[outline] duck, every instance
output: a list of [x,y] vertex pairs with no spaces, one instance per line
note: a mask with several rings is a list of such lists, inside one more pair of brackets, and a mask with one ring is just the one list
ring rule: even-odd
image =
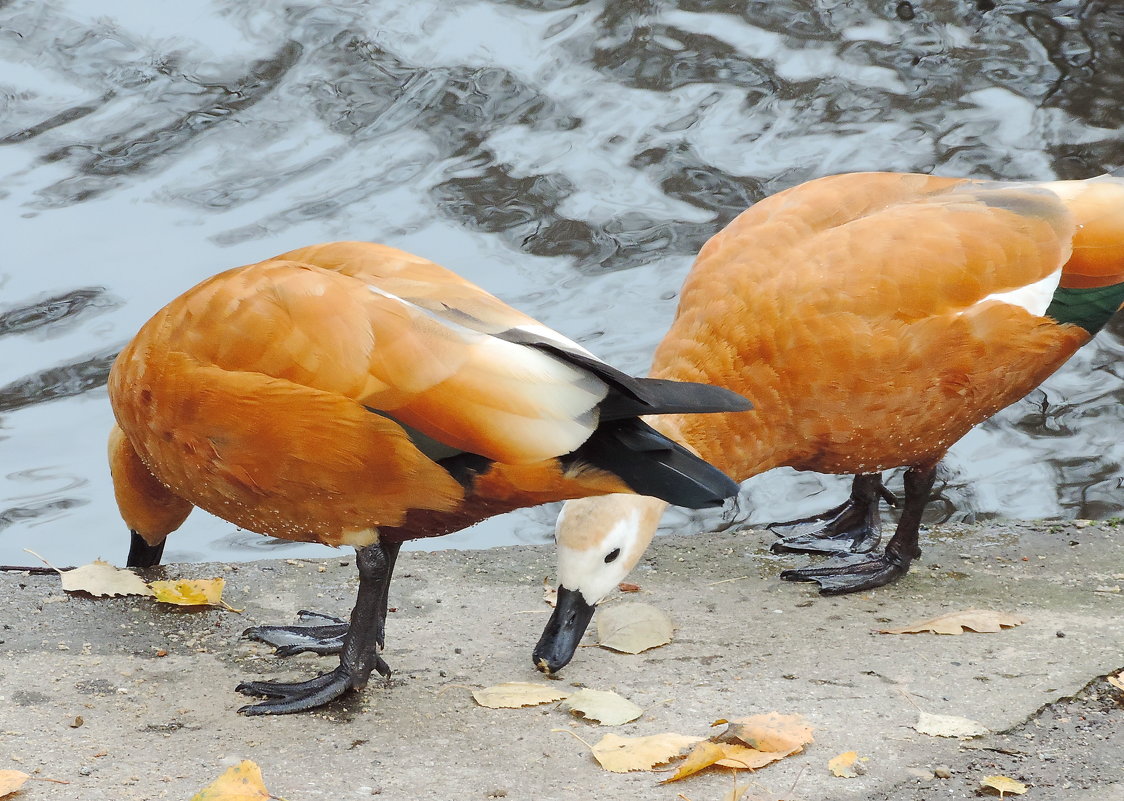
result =
[[447,534],[512,509],[594,494],[638,492],[695,508],[718,506],[738,491],[731,478],[652,428],[641,417],[671,413],[733,413],[750,408],[747,400],[726,389],[658,379],[633,378],[598,359],[586,349],[441,266],[396,248],[369,242],[336,242],[307,247],[214,275],[173,300],[146,322],[115,359],[107,383],[115,423],[109,435],[109,461],[117,506],[130,532],[129,567],[159,565],[166,539],[198,507],[244,529],[280,538],[354,547],[360,584],[350,622],[311,612],[296,626],[256,626],[246,635],[277,646],[280,656],[303,651],[341,655],[335,669],[301,682],[248,681],[235,690],[266,699],[239,710],[248,715],[285,714],[313,709],[366,685],[372,672],[391,675],[382,657],[390,580],[402,542]]
[[[795,186],[756,203],[704,244],[682,288],[675,319],[654,353],[650,376],[722,385],[750,399],[756,410],[749,415],[663,416],[652,425],[739,481],[777,467],[854,476],[846,502],[821,514],[769,526],[779,537],[772,549],[829,554],[827,564],[783,571],[782,580],[815,582],[824,595],[870,590],[901,578],[920,554],[919,528],[940,461],[951,446],[976,425],[1039,386],[1102,327],[1124,302],[1124,178],[1105,175],[1087,180],[1006,182],[886,172],[832,175]],[[568,501],[557,519],[558,602],[532,655],[539,669],[553,673],[569,662],[598,602],[616,587],[646,550],[667,504],[653,498],[610,496]],[[879,552],[881,499],[895,500],[882,483],[882,471],[906,467],[900,519],[886,547]]]

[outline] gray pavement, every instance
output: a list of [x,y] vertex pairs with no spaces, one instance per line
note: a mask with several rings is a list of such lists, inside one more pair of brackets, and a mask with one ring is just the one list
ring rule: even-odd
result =
[[[976,798],[974,772],[1004,768],[1033,777],[1026,799],[1117,798],[1124,787],[1119,694],[1096,678],[1124,668],[1124,536],[1112,524],[995,523],[984,526],[940,526],[923,532],[924,557],[894,586],[852,596],[824,598],[810,585],[779,582],[778,572],[806,558],[768,554],[769,533],[757,531],[660,538],[632,578],[643,590],[614,600],[641,600],[668,611],[679,628],[672,644],[633,657],[584,646],[558,680],[568,684],[615,690],[647,710],[637,722],[610,729],[573,718],[553,706],[495,711],[475,706],[469,691],[503,681],[539,680],[529,654],[549,611],[541,599],[543,577],[553,574],[553,549],[540,547],[402,554],[393,586],[385,656],[397,675],[317,714],[247,719],[234,712],[246,700],[232,689],[243,678],[305,678],[334,664],[334,658],[302,655],[284,661],[238,635],[249,625],[290,621],[301,607],[347,615],[357,585],[352,558],[343,550],[339,559],[169,566],[156,571],[170,577],[225,577],[228,601],[245,612],[178,610],[141,598],[97,599],[63,594],[56,577],[0,573],[0,766],[69,782],[27,784],[19,799],[187,799],[239,759],[256,760],[273,795],[289,799],[614,799],[722,801],[732,785],[728,771],[709,772],[663,787],[654,773],[612,774],[601,769],[568,730],[593,743],[607,732],[634,736],[666,732],[708,735],[710,721],[772,711],[801,714],[816,728],[814,745],[755,774],[750,798],[791,801]],[[997,634],[888,636],[872,631],[970,607],[1023,614],[1029,622]],[[966,741],[925,736],[912,729],[918,710],[974,718],[999,734]],[[869,759],[859,778],[837,779],[826,771],[827,759],[850,749]],[[1050,704],[1072,696],[1097,708],[1081,719],[1105,728],[1065,730],[1075,714]],[[1066,779],[1068,748],[1081,749],[1082,776]],[[1039,754],[1036,739],[1050,732],[1057,740]],[[950,767],[951,779],[932,778],[935,767]],[[1017,737],[1022,747],[995,745]]]

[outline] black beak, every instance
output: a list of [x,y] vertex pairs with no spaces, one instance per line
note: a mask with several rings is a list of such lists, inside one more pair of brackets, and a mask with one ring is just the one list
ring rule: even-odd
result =
[[580,591],[573,591],[560,586],[557,593],[557,604],[533,653],[533,660],[536,667],[544,673],[555,673],[570,662],[593,615],[596,607],[586,602]]

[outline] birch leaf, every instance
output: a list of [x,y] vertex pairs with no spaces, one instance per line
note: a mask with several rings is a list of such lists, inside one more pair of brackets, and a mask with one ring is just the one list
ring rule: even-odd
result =
[[259,766],[252,761],[246,760],[230,768],[213,783],[192,797],[191,801],[265,801],[276,798],[266,790]]
[[673,627],[669,618],[660,610],[648,604],[632,602],[614,605],[600,611],[598,615],[598,644],[606,648],[620,652],[634,654],[670,643],[672,638]]
[[800,715],[782,715],[776,711],[733,720],[728,723],[727,730],[712,739],[729,742],[735,739],[761,752],[780,753],[785,756],[798,752],[807,744],[813,742],[812,729]]
[[667,763],[679,756],[688,748],[704,739],[700,737],[669,733],[640,737],[622,737],[611,733],[606,735],[592,747],[592,753],[602,767],[609,771],[621,773],[651,769],[658,765]]
[[143,580],[129,570],[120,569],[102,560],[96,560],[92,563],[67,571],[60,571],[63,590],[70,592],[85,592],[98,597],[135,595],[150,596],[154,593]]
[[221,597],[224,586],[224,579],[219,578],[204,580],[188,580],[154,581],[149,584],[157,601],[170,604],[185,606],[218,605],[226,606]]
[[696,744],[672,776],[660,782],[668,783],[680,780],[715,764],[721,764],[746,769],[752,769],[757,766],[753,764],[754,758],[761,753],[738,743],[715,742],[711,740],[705,740]]
[[1122,672],[1115,676],[1110,675],[1105,678],[1109,684],[1121,690],[1124,690],[1124,672]]
[[608,726],[616,726],[636,720],[643,714],[644,709],[614,692],[589,689],[582,689],[570,696],[562,703],[562,707],[587,718]]
[[1014,627],[1026,622],[1026,618],[998,611],[973,609],[950,613],[895,629],[881,629],[878,633],[889,634],[901,634],[931,632],[937,634],[958,635],[967,630],[984,633],[994,633],[1006,628]]
[[522,682],[507,682],[471,692],[473,697],[479,705],[489,708],[518,708],[543,704],[560,700],[569,696],[569,692],[544,683]]
[[834,776],[842,778],[854,778],[860,775],[856,771],[854,767],[858,759],[858,755],[856,751],[849,751],[840,754],[828,761],[827,766],[829,770]]
[[978,722],[964,717],[946,715],[930,714],[920,710],[918,720],[913,727],[919,732],[930,736],[951,737],[973,737],[987,734],[990,730]]
[[0,798],[5,797],[19,790],[30,777],[24,772],[13,770],[0,770]]
[[553,608],[557,606],[557,588],[551,585],[548,578],[544,576],[543,583],[543,599],[546,604]]
[[1007,793],[1019,795],[1026,793],[1028,789],[1027,785],[1005,776],[999,775],[985,777],[980,781],[980,785],[985,788],[990,788],[998,791],[1001,798]]

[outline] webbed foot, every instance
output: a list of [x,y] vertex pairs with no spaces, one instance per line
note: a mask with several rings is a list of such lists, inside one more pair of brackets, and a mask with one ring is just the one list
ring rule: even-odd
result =
[[[340,697],[353,689],[361,689],[366,683],[366,678],[359,684],[346,666],[342,664],[333,670],[306,681],[289,683],[264,681],[243,682],[236,687],[236,691],[247,695],[264,696],[269,700],[241,707],[238,712],[248,715],[270,715],[294,713],[316,708]],[[391,672],[389,667],[381,657],[377,657],[373,666],[381,675],[389,677]]]
[[781,537],[770,546],[773,553],[797,552],[828,553],[868,553],[876,548],[882,538],[878,509],[879,497],[884,498],[892,505],[896,505],[896,498],[884,488],[879,474],[861,474],[855,476],[850,497],[842,504],[817,515],[790,521],[769,523],[767,528]]
[[[299,623],[291,626],[271,625],[254,626],[246,629],[243,633],[243,637],[260,641],[275,647],[274,655],[284,657],[304,652],[310,652],[322,655],[338,654],[342,651],[344,637],[350,625],[345,621],[335,617],[307,610],[301,610],[297,612]],[[330,621],[327,623],[306,623],[306,621]]]
[[871,589],[891,583],[907,573],[912,560],[902,558],[892,554],[883,554],[863,559],[845,556],[832,559],[827,566],[784,570],[779,577],[787,581],[809,581],[818,583],[822,595],[842,594]]

